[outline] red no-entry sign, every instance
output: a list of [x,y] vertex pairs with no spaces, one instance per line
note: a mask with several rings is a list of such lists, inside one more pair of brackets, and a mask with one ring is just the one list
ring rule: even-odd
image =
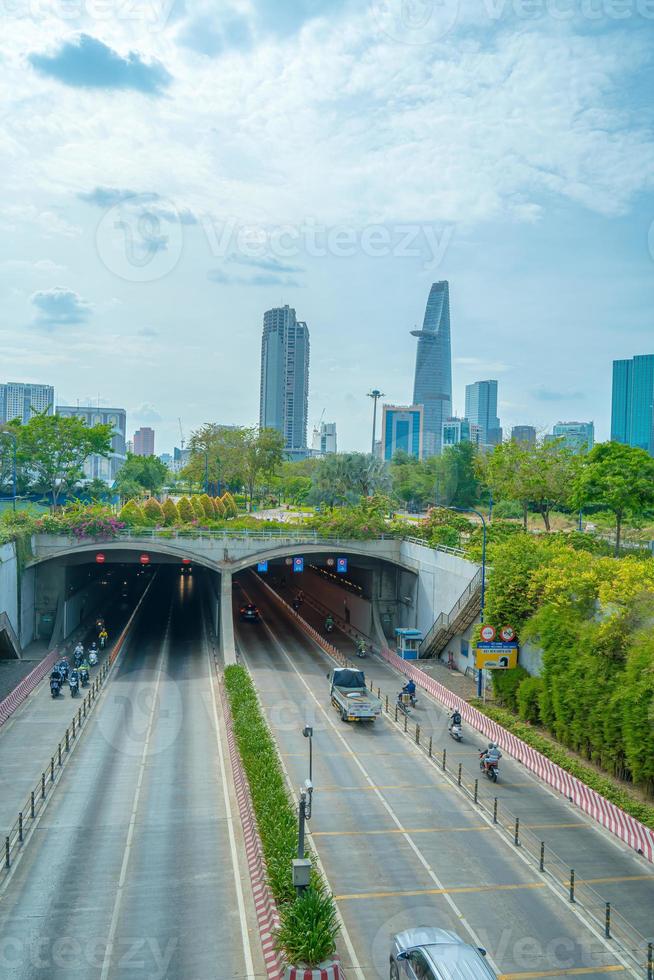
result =
[[144,553],[145,554],[141,554],[139,560],[141,564],[148,564],[150,561],[150,557],[149,555]]
[[106,557],[104,553],[97,553],[95,559],[97,563],[104,563],[106,559]]

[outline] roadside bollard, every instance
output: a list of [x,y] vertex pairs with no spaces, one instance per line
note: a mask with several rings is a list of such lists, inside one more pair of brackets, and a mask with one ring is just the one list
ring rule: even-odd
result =
[[611,938],[611,932],[610,928],[611,922],[611,909],[610,902],[606,902],[605,907],[605,938]]
[[69,730],[67,727],[65,735],[65,748],[67,752],[69,751],[70,743],[70,739]]
[[385,710],[388,715],[389,708],[388,701],[388,695],[386,695],[385,698]]
[[76,721],[75,717],[73,717],[72,722],[72,738],[76,738]]
[[9,836],[6,836],[5,843],[5,866],[8,870],[10,867],[10,840]]
[[415,731],[415,738],[416,744],[420,745],[420,728],[419,724],[416,724]]
[[30,802],[31,810],[31,818],[34,819],[35,815],[35,795],[34,791],[31,791],[31,798]]
[[431,759],[432,756],[432,736],[430,736],[429,743],[428,754]]
[[23,815],[22,810],[19,814],[18,822],[18,826],[19,842],[22,843],[23,841]]
[[477,804],[478,802],[478,779],[477,777],[474,781],[474,803]]
[[458,770],[458,774],[457,781],[459,786],[461,785],[462,773],[462,763],[459,763]]
[[446,749],[442,749],[442,769],[445,773],[446,769]]
[[83,703],[83,717],[86,718],[87,710],[87,708],[86,697]]
[[46,781],[45,772],[42,773],[41,782],[41,791],[42,799],[45,799],[45,783]]
[[62,748],[61,743],[62,742],[58,743],[58,765],[61,766],[62,764]]
[[81,706],[78,711],[78,725],[81,726],[82,716],[82,711]]
[[493,813],[493,823],[497,824],[498,820],[498,798],[494,798]]
[[406,733],[408,729],[408,717],[405,713],[404,718],[404,732]]
[[54,774],[55,762],[54,757],[51,757],[50,773],[51,781],[52,782],[54,782]]
[[647,958],[647,980],[654,980],[654,944],[651,942],[648,943]]
[[575,873],[573,869],[570,870],[569,889],[569,901],[574,904],[575,901]]
[[395,706],[394,719],[396,723],[398,719],[398,709],[396,704]]
[[379,686],[377,689],[377,695],[378,699],[381,699],[381,692]]
[[514,834],[514,846],[520,846],[519,833],[519,817],[516,817],[515,823]]
[[540,854],[539,869],[542,873],[544,870],[544,860],[545,846],[545,842],[541,842],[540,850]]

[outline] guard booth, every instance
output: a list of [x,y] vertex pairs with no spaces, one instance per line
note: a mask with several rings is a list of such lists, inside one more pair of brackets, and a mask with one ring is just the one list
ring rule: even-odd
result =
[[405,628],[395,628],[396,640],[396,652],[398,656],[404,660],[417,660],[419,648],[424,636],[421,631],[417,629]]

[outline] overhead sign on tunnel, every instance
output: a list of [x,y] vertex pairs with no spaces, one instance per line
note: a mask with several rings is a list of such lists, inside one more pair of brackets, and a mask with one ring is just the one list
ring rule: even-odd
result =
[[257,571],[260,573],[264,573],[268,572],[268,561],[264,560],[257,563]]
[[338,557],[336,563],[336,567],[337,573],[342,574],[346,574],[348,570],[348,559],[345,557]]
[[293,572],[298,573],[302,573],[304,570],[304,557],[294,557],[293,560]]

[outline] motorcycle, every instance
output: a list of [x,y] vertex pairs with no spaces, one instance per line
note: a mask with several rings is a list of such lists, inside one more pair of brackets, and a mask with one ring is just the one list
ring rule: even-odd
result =
[[357,644],[356,652],[356,656],[361,659],[366,658],[367,654],[366,653],[365,643],[362,642]]
[[459,723],[451,723],[448,727],[448,731],[451,737],[460,743],[462,740],[462,725]]
[[407,716],[410,714],[411,697],[408,693],[404,691],[399,691],[397,698],[397,706],[402,713]]
[[334,621],[327,621],[324,626],[326,634],[331,634],[334,630],[335,626],[333,622]]
[[89,672],[85,669],[81,669],[79,673],[80,681],[82,687],[87,687],[89,684]]
[[70,690],[71,697],[76,697],[79,693],[79,678],[74,670],[69,677],[68,682]]
[[69,663],[65,660],[61,660],[57,665],[57,669],[62,676],[62,682],[64,682],[68,679],[69,669]]
[[409,700],[411,707],[415,708],[417,704],[417,697],[415,692],[407,691],[405,687],[401,693],[406,696]]
[[300,599],[296,597],[292,600],[292,606],[295,611],[298,612],[302,604]]
[[78,653],[74,654],[74,667],[77,669],[80,665],[82,661],[82,654],[76,654]]
[[488,779],[496,783],[498,781],[499,771],[499,760],[487,760],[485,757],[486,753],[482,752],[480,755],[480,769],[486,773]]
[[98,659],[97,654],[93,651],[91,651],[88,658],[89,660],[90,665],[93,666],[97,665]]
[[104,649],[106,645],[106,642],[107,638],[101,635],[100,640],[100,649]]
[[61,690],[61,678],[50,677],[50,684],[51,696],[56,699],[59,695]]

